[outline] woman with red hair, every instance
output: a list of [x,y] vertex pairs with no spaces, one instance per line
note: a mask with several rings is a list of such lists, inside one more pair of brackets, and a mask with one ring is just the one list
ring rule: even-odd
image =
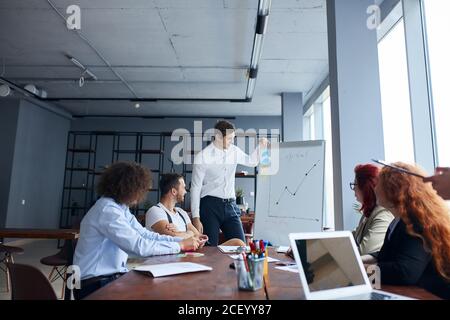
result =
[[355,178],[354,182],[350,184],[351,189],[354,190],[356,199],[361,205],[360,210],[362,214],[359,224],[353,234],[361,255],[377,252],[381,249],[388,226],[394,218],[391,212],[384,208],[378,205],[374,189],[377,182],[380,170],[377,166],[369,164],[359,165],[355,167]]
[[382,284],[403,285],[417,285],[445,299],[450,299],[450,210],[443,199],[437,194],[430,183],[426,183],[422,178],[400,171],[402,169],[424,176],[424,172],[416,167],[402,163],[394,163],[394,168],[390,167],[383,168],[380,174],[379,181],[375,189],[379,204],[389,209],[395,217],[388,230],[383,246],[378,254],[363,257],[364,264],[376,263],[380,269],[381,280]]

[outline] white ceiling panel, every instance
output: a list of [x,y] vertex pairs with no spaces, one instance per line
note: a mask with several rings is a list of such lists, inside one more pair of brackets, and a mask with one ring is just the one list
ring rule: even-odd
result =
[[192,98],[217,99],[230,99],[228,98],[237,99],[243,99],[245,96],[247,82],[241,82],[239,83],[190,83],[188,84],[190,92]]
[[[9,66],[5,69],[4,77],[12,79],[42,79],[40,80],[49,79],[53,80],[62,79],[79,79],[83,71],[79,68],[73,65],[65,66],[44,65],[42,66],[18,66],[15,65]],[[116,77],[108,67],[89,67],[89,70],[93,72],[95,76],[103,80],[116,80]]]
[[179,65],[167,34],[159,16],[158,10],[151,9],[145,10],[128,10],[108,10],[104,12],[100,10],[87,10],[84,15],[86,20],[85,27],[81,30],[112,65],[126,65],[132,63],[133,65],[174,66]]
[[[130,6],[134,8],[154,8],[155,4],[153,0],[82,0],[72,1],[74,0],[51,0],[51,3],[56,7],[60,9],[65,9],[69,6],[74,4],[79,5],[82,9],[101,8],[107,9],[114,8],[129,8]],[[8,1],[0,1],[0,9],[10,9],[12,8],[17,9],[48,9],[51,7],[46,0],[16,0]]]
[[[247,84],[247,72],[251,58],[258,4],[257,0],[108,0],[51,0],[65,18],[65,9],[74,3],[81,7],[81,30],[84,40],[75,32],[67,30],[64,20],[50,6],[46,0],[0,0],[0,62],[2,75],[22,85],[31,82],[47,91],[50,97],[85,98],[134,98],[133,94],[119,78],[126,80],[139,97],[183,99],[245,99]],[[75,114],[154,115],[209,115],[213,116],[260,115],[277,115],[281,113],[280,96],[282,92],[308,92],[327,75],[328,60],[325,0],[273,0],[253,101],[248,103],[161,101],[152,103],[146,101],[141,109],[129,108],[135,104],[129,101],[66,101],[57,102]],[[77,81],[82,71],[66,58],[66,54],[73,56],[97,76],[99,81],[87,81],[81,89]],[[107,62],[114,68],[115,73],[109,69]]]
[[321,18],[326,14],[325,9],[305,9],[301,10],[283,9],[272,11],[269,18],[270,20],[268,27],[268,32],[271,33],[326,33],[327,31],[327,22]]
[[153,0],[157,8],[172,9],[178,9],[182,8],[186,9],[199,8],[197,9],[208,8],[223,9],[223,0],[193,0],[189,1],[183,0]]
[[328,68],[328,60],[308,59],[303,60],[283,59],[263,59],[261,63],[260,71],[267,73],[290,73],[288,72],[297,73],[321,73]]
[[210,68],[189,68],[183,70],[183,76],[185,81],[194,82],[219,82],[223,83],[236,82],[241,82],[246,81],[247,77],[247,69],[242,69]]
[[325,8],[326,6],[326,0],[281,0],[283,1],[272,0],[272,8],[273,10],[280,9],[316,9]]
[[280,33],[272,34],[274,33],[269,33],[264,43],[263,55],[263,59],[309,59],[315,59],[328,60],[328,54],[327,33],[321,34],[316,33],[312,34],[306,33],[288,33],[284,34]]
[[125,80],[131,82],[139,81],[162,82],[171,82],[169,81],[178,82],[183,81],[182,69],[178,67],[151,67],[140,66],[136,67],[116,67],[115,69]]
[[301,74],[301,75],[294,73],[261,73],[258,78],[257,85],[255,93],[268,94],[280,94],[280,92],[305,92],[310,90],[318,76],[317,74]]
[[252,0],[223,0],[223,3],[225,8],[234,9],[249,9],[256,10],[256,9],[258,6],[258,1]]

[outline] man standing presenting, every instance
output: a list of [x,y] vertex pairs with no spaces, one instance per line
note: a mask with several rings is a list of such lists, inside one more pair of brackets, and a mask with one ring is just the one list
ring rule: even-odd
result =
[[208,244],[212,246],[217,246],[219,239],[219,228],[224,233],[225,241],[234,238],[238,238],[245,242],[245,238],[240,217],[240,211],[235,202],[235,178],[236,168],[238,164],[250,167],[257,167],[259,160],[259,148],[267,147],[268,140],[264,138],[259,141],[259,147],[255,149],[251,156],[247,155],[243,151],[233,144],[235,136],[235,130],[234,125],[227,121],[219,121],[215,127],[215,138],[213,142],[195,156],[193,168],[191,190],[191,199],[192,223],[200,233],[206,234],[209,238]]

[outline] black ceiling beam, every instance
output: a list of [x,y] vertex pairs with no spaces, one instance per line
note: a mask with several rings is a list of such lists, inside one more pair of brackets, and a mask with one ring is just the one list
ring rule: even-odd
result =
[[217,118],[228,120],[235,120],[236,118],[237,117],[229,116],[224,116],[226,117],[220,116],[168,116],[164,115],[160,116],[152,116],[130,115],[98,115],[92,114],[94,115],[73,115],[73,118],[128,118],[132,118],[153,119],[162,119],[169,118],[178,119],[176,118],[185,119],[219,119]]
[[138,98],[140,99],[132,98],[84,98],[62,97],[60,98],[41,98],[41,100],[52,102],[65,101],[119,101],[142,102],[146,102],[169,101],[181,101],[192,102],[196,101],[215,102],[226,102],[237,103],[248,102],[247,99],[240,99],[204,98]]

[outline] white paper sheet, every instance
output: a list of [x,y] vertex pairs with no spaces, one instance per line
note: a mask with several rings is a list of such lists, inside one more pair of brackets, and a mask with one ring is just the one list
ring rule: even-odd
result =
[[187,262],[177,262],[175,263],[171,263],[151,265],[143,265],[139,266],[134,269],[136,271],[149,272],[155,277],[161,277],[165,276],[172,275],[187,273],[205,271],[211,271],[212,269],[211,267],[195,263]]
[[279,246],[277,250],[277,253],[286,253],[288,251],[289,247],[290,246]]
[[283,266],[275,267],[275,269],[282,270],[282,271],[286,271],[294,273],[299,273],[297,265],[294,265],[290,266]]
[[[268,263],[277,262],[281,260],[275,259],[277,258],[268,257]],[[238,259],[239,255],[235,254],[237,255],[230,255],[228,256],[235,260]]]

